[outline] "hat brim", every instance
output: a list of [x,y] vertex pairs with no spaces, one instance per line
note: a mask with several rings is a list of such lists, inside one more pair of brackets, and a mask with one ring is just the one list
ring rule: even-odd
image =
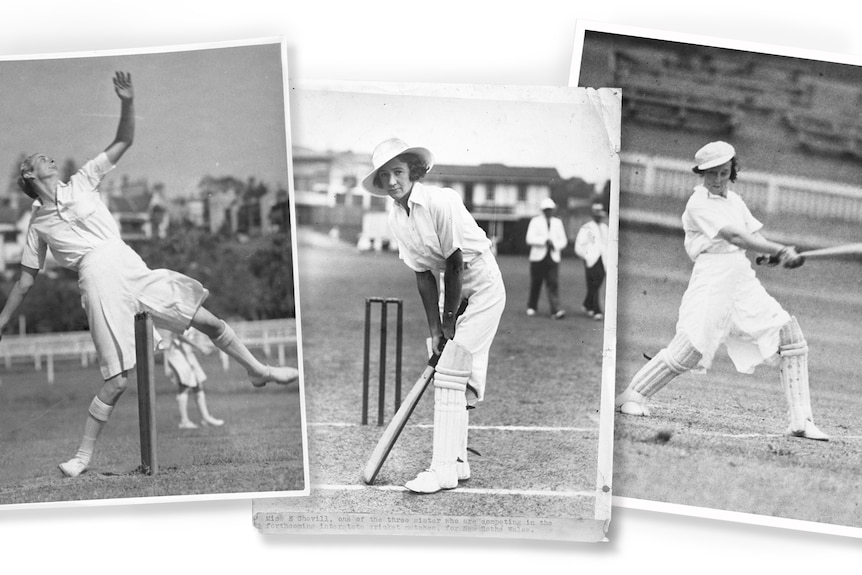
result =
[[427,166],[429,170],[433,167],[434,161],[434,157],[431,151],[423,147],[412,147],[391,154],[383,160],[379,166],[371,170],[362,180],[361,184],[365,190],[374,195],[381,196],[388,196],[388,194],[384,189],[374,186],[374,180],[378,170],[384,165],[393,159],[404,154],[412,153],[420,157]]
[[732,160],[735,154],[727,154],[700,164],[695,166],[699,170],[704,170],[712,168],[723,164]]

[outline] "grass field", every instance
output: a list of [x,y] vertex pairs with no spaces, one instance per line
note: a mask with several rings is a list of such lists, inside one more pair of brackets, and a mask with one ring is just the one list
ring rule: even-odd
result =
[[[429,465],[431,454],[433,394],[426,392],[372,487],[363,485],[359,475],[383,429],[376,426],[376,365],[372,365],[371,425],[360,426],[364,303],[367,296],[396,297],[404,300],[404,394],[412,385],[424,367],[427,329],[413,273],[392,253],[360,253],[350,246],[312,244],[300,234],[299,248],[303,350],[306,379],[312,497],[267,502],[255,500],[255,508],[300,509],[318,512],[399,514],[593,518],[595,510],[603,325],[579,313],[584,293],[583,265],[578,259],[566,259],[561,267],[561,299],[570,316],[562,321],[550,320],[544,298],[536,318],[525,315],[528,284],[527,257],[505,256],[498,258],[507,290],[507,306],[491,353],[486,400],[471,412],[469,444],[482,455],[471,457],[472,479],[452,491],[429,496],[414,496],[399,487]],[[393,398],[388,395],[387,422],[394,410]],[[393,366],[394,352],[390,349],[388,365]]]
[[[760,366],[753,375],[737,374],[722,347],[712,370],[704,375],[684,374],[658,393],[651,402],[651,418],[616,415],[615,424],[615,496],[848,526],[862,526],[862,416],[859,409],[860,359],[862,265],[858,261],[809,261],[799,269],[757,268],[758,276],[766,288],[799,321],[808,342],[811,391],[815,423],[832,438],[827,444],[782,435],[788,424],[786,403],[776,367]],[[621,391],[644,362],[643,353],[653,355],[673,337],[678,307],[692,268],[683,250],[681,235],[627,231],[621,235],[620,254],[617,377],[617,391]]]
[[[243,494],[304,490],[300,398],[296,385],[284,388],[271,384],[258,390],[241,381],[245,371],[233,362],[225,373],[216,354],[199,358],[209,377],[205,390],[211,414],[226,421],[224,427],[200,427],[191,431],[177,428],[179,418],[174,389],[161,368],[161,355],[156,355],[156,428],[159,471],[155,476],[141,474],[137,398],[134,376],[101,436],[90,470],[76,479],[63,477],[57,465],[76,453],[89,403],[101,384],[97,365],[82,369],[79,361],[57,362],[55,366],[56,381],[49,385],[44,371],[34,371],[32,363],[16,363],[9,369],[0,369],[0,504],[146,498],[150,497]],[[190,417],[199,421],[196,403],[190,400]],[[296,349],[287,348],[287,358],[296,357]]]

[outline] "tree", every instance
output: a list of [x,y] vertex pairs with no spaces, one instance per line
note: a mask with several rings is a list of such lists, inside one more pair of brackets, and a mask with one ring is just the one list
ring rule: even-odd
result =
[[258,299],[259,311],[261,315],[272,318],[295,317],[296,313],[295,305],[294,282],[292,259],[292,245],[290,235],[286,233],[278,233],[267,237],[269,243],[254,252],[249,261],[249,267],[252,274],[258,281],[260,288]]
[[165,268],[175,270],[199,281],[212,293],[205,306],[221,317],[251,320],[282,318],[295,316],[291,247],[289,238],[284,234],[262,237],[241,245],[234,238],[215,235],[190,225],[170,227],[166,238],[157,238],[140,244],[137,248],[145,262],[152,268]]

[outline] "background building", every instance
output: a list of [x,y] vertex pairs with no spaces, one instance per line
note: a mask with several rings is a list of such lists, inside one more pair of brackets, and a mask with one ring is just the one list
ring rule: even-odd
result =
[[[548,197],[554,198],[571,239],[587,213],[591,196],[596,193],[595,186],[577,178],[563,180],[556,168],[507,166],[502,164],[459,165],[439,164],[434,166],[424,181],[430,184],[453,188],[460,194],[467,208],[502,253],[525,253],[527,249],[524,240],[529,219],[539,213],[541,200]],[[298,224],[337,234],[340,238],[368,249],[392,249],[386,217],[391,199],[368,194],[359,184],[371,165],[370,155],[350,152],[316,151],[305,148],[294,148],[293,162],[297,220]]]

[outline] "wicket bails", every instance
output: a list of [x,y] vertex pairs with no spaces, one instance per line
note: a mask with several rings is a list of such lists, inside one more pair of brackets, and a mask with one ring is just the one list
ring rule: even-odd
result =
[[363,388],[362,411],[362,425],[366,425],[368,421],[368,416],[370,385],[370,358],[371,336],[372,308],[373,304],[380,304],[380,324],[378,392],[378,418],[377,425],[382,427],[384,420],[386,376],[387,337],[388,325],[388,307],[394,304],[396,313],[395,375],[395,411],[401,405],[401,383],[403,336],[403,300],[395,298],[368,297],[365,302],[364,352],[363,357]]

